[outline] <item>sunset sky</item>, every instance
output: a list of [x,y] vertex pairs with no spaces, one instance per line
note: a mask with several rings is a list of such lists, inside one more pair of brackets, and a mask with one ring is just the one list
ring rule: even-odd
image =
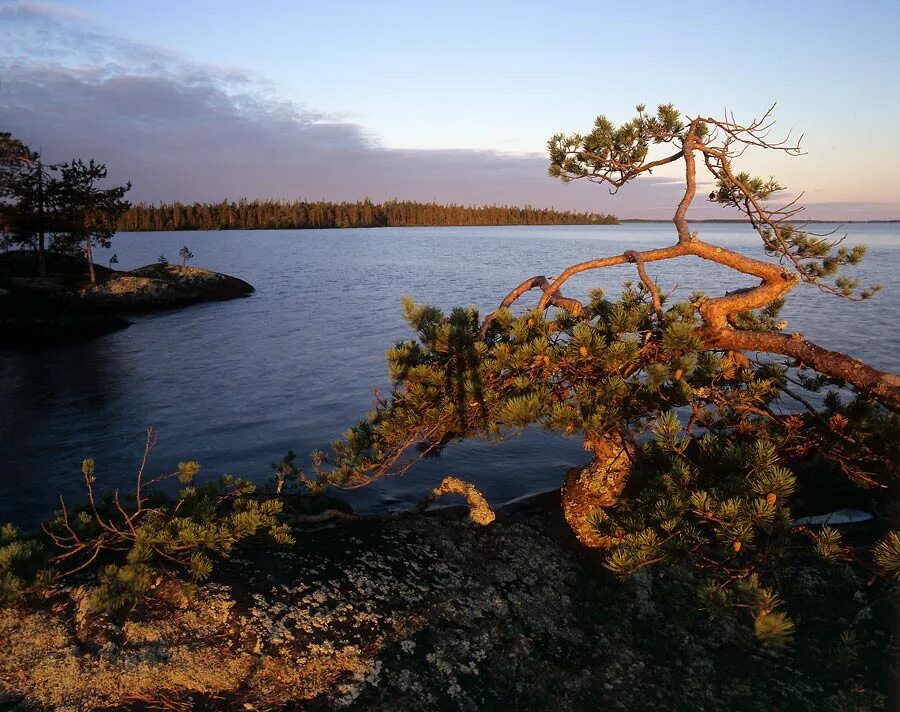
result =
[[[803,136],[803,157],[748,154],[739,167],[777,178],[793,192],[804,191],[809,216],[831,219],[900,219],[899,49],[900,3],[886,1],[723,4],[568,2],[267,2],[86,0],[63,3],[0,2],[0,128],[22,138],[51,161],[90,156],[108,165],[112,179],[133,181],[132,201],[206,201],[262,197],[342,200],[394,198],[471,203],[504,203],[611,212],[623,217],[669,218],[678,196],[678,173],[662,173],[644,178],[612,198],[604,188],[588,184],[563,185],[546,176],[545,143],[554,132],[587,130],[599,112],[618,122],[630,119],[635,104],[673,102],[686,114],[721,116],[726,109],[747,122],[776,102],[777,130]],[[695,217],[729,217],[719,208],[700,206]]]

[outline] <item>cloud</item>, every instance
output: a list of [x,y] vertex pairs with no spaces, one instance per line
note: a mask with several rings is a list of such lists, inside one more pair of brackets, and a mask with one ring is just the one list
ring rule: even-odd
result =
[[900,208],[897,203],[879,202],[868,202],[836,201],[823,203],[808,203],[804,212],[805,219],[815,219],[839,221],[900,219]]
[[[108,165],[111,180],[133,182],[131,199],[152,202],[258,198],[354,200],[367,196],[377,201],[393,198],[481,204],[500,203],[610,212],[623,216],[669,218],[681,194],[679,181],[663,177],[646,177],[612,197],[600,186],[577,182],[565,185],[548,177],[544,155],[511,155],[496,151],[400,150],[383,148],[359,125],[278,97],[272,84],[239,69],[189,62],[172,52],[115,37],[56,6],[18,4],[0,7],[0,92],[0,123],[51,160],[92,157]],[[695,215],[720,218],[721,214],[702,207]]]

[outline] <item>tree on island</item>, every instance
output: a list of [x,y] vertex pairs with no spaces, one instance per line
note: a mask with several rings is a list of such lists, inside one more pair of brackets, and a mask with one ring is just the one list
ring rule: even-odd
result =
[[96,185],[107,177],[107,167],[92,160],[86,163],[79,159],[60,165],[44,166],[39,154],[7,132],[0,133],[0,220],[5,234],[10,234],[12,241],[37,249],[39,276],[46,277],[46,235],[52,235],[52,250],[69,254],[85,252],[91,283],[96,283],[92,249],[93,244],[108,247],[121,217],[131,206],[124,198],[132,184],[104,189]]
[[31,245],[37,237],[38,269],[40,277],[46,277],[45,237],[47,229],[46,202],[46,185],[53,179],[50,171],[55,170],[55,166],[46,167],[42,164],[40,155],[7,132],[0,132],[0,218],[4,234],[12,235],[12,242]]
[[194,255],[187,245],[184,245],[179,251],[179,255],[182,259],[183,263],[182,266],[186,267],[187,260],[193,259]]
[[[683,164],[685,188],[673,219],[678,240],[671,246],[598,258],[571,266],[554,278],[532,276],[510,292],[483,321],[475,309],[456,308],[449,314],[405,301],[406,316],[419,339],[399,343],[387,353],[392,393],[338,443],[330,463],[318,469],[323,482],[350,489],[405,472],[420,459],[439,454],[449,443],[471,437],[502,441],[530,423],[581,439],[592,461],[567,473],[561,493],[564,516],[581,544],[604,551],[606,567],[620,576],[664,563],[692,564],[705,575],[704,599],[749,610],[758,636],[775,644],[789,638],[794,624],[779,608],[777,569],[790,559],[797,536],[810,538],[816,552],[828,561],[846,561],[852,552],[835,529],[792,526],[791,504],[812,500],[826,488],[859,497],[851,484],[882,496],[896,487],[900,379],[783,330],[777,315],[786,295],[801,281],[844,299],[866,299],[874,293],[837,272],[860,261],[865,251],[801,229],[789,222],[801,210],[795,201],[773,208],[768,201],[783,188],[772,179],[758,179],[733,168],[733,161],[750,146],[797,155],[800,145],[770,141],[770,112],[746,125],[708,117],[685,118],[669,104],[650,115],[639,105],[636,118],[618,127],[601,115],[588,134],[558,135],[549,140],[550,174],[565,181],[584,179],[618,188],[664,164]],[[688,227],[687,212],[696,197],[698,160],[717,185],[708,200],[740,211],[759,234],[768,262],[705,242]],[[696,293],[675,305],[646,272],[647,263],[689,256],[720,264],[758,280],[757,284],[715,297]],[[632,263],[638,279],[612,300],[596,289],[586,304],[562,294],[562,285],[583,271]],[[891,533],[874,549],[877,562],[884,570],[900,577],[900,536]],[[526,291],[541,289],[538,307],[515,316],[510,308]],[[804,392],[830,387],[823,409],[815,407]],[[670,147],[665,156],[649,158],[653,146]]]
[[106,189],[97,187],[97,183],[107,177],[106,165],[95,163],[93,159],[86,163],[79,159],[75,159],[60,166],[60,178],[49,185],[49,196],[55,214],[54,247],[64,252],[72,253],[83,252],[86,256],[91,284],[97,283],[91,246],[110,247],[112,237],[115,233],[118,221],[131,205],[123,197],[131,188],[130,182],[125,185]]

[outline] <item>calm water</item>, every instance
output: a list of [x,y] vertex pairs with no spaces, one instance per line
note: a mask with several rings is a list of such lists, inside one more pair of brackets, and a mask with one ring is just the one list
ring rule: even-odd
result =
[[[533,274],[555,275],[568,264],[632,248],[642,249],[670,243],[675,237],[670,223],[593,227],[431,228],[311,231],[255,231],[119,234],[114,243],[122,270],[154,262],[161,253],[176,262],[178,249],[186,243],[196,255],[195,264],[243,278],[258,287],[253,297],[135,318],[131,328],[88,343],[26,353],[0,352],[0,519],[28,525],[53,510],[60,492],[73,502],[81,497],[79,464],[84,457],[96,458],[98,479],[106,487],[129,487],[140,459],[146,426],[152,425],[160,435],[149,470],[167,472],[180,460],[199,459],[206,477],[228,472],[262,481],[270,475],[269,465],[292,447],[302,456],[315,448],[324,449],[373,405],[373,387],[385,388],[384,350],[410,333],[401,317],[401,294],[445,308],[472,304],[487,312],[515,285]],[[869,243],[870,252],[858,275],[885,287],[873,301],[856,305],[802,286],[796,290],[784,312],[791,327],[829,347],[853,353],[879,367],[900,373],[900,334],[895,321],[900,308],[900,225],[852,225],[849,241]],[[579,442],[530,431],[518,439],[499,445],[468,443],[452,446],[440,459],[420,465],[404,478],[386,481],[352,494],[355,507],[370,510],[415,502],[445,474],[453,473],[477,483],[493,503],[559,484],[565,469],[585,460]],[[749,284],[717,266],[686,259],[647,267],[660,286],[686,296],[696,287],[712,292]],[[736,225],[698,225],[702,238],[756,254],[758,239],[750,228]],[[634,279],[633,269],[625,266],[573,278],[565,294],[582,298],[595,285],[614,291],[623,279]]]

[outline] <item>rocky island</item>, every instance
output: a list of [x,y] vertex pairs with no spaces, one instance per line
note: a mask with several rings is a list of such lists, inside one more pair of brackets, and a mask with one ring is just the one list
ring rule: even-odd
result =
[[140,313],[177,308],[200,302],[224,300],[247,296],[254,292],[254,287],[241,279],[196,267],[154,263],[128,272],[95,266],[97,282],[91,285],[84,273],[84,263],[80,258],[57,254],[47,254],[48,274],[45,278],[34,277],[34,258],[31,252],[11,252],[0,256],[0,347],[37,346],[93,337],[127,327],[130,323],[126,317],[129,313]]

